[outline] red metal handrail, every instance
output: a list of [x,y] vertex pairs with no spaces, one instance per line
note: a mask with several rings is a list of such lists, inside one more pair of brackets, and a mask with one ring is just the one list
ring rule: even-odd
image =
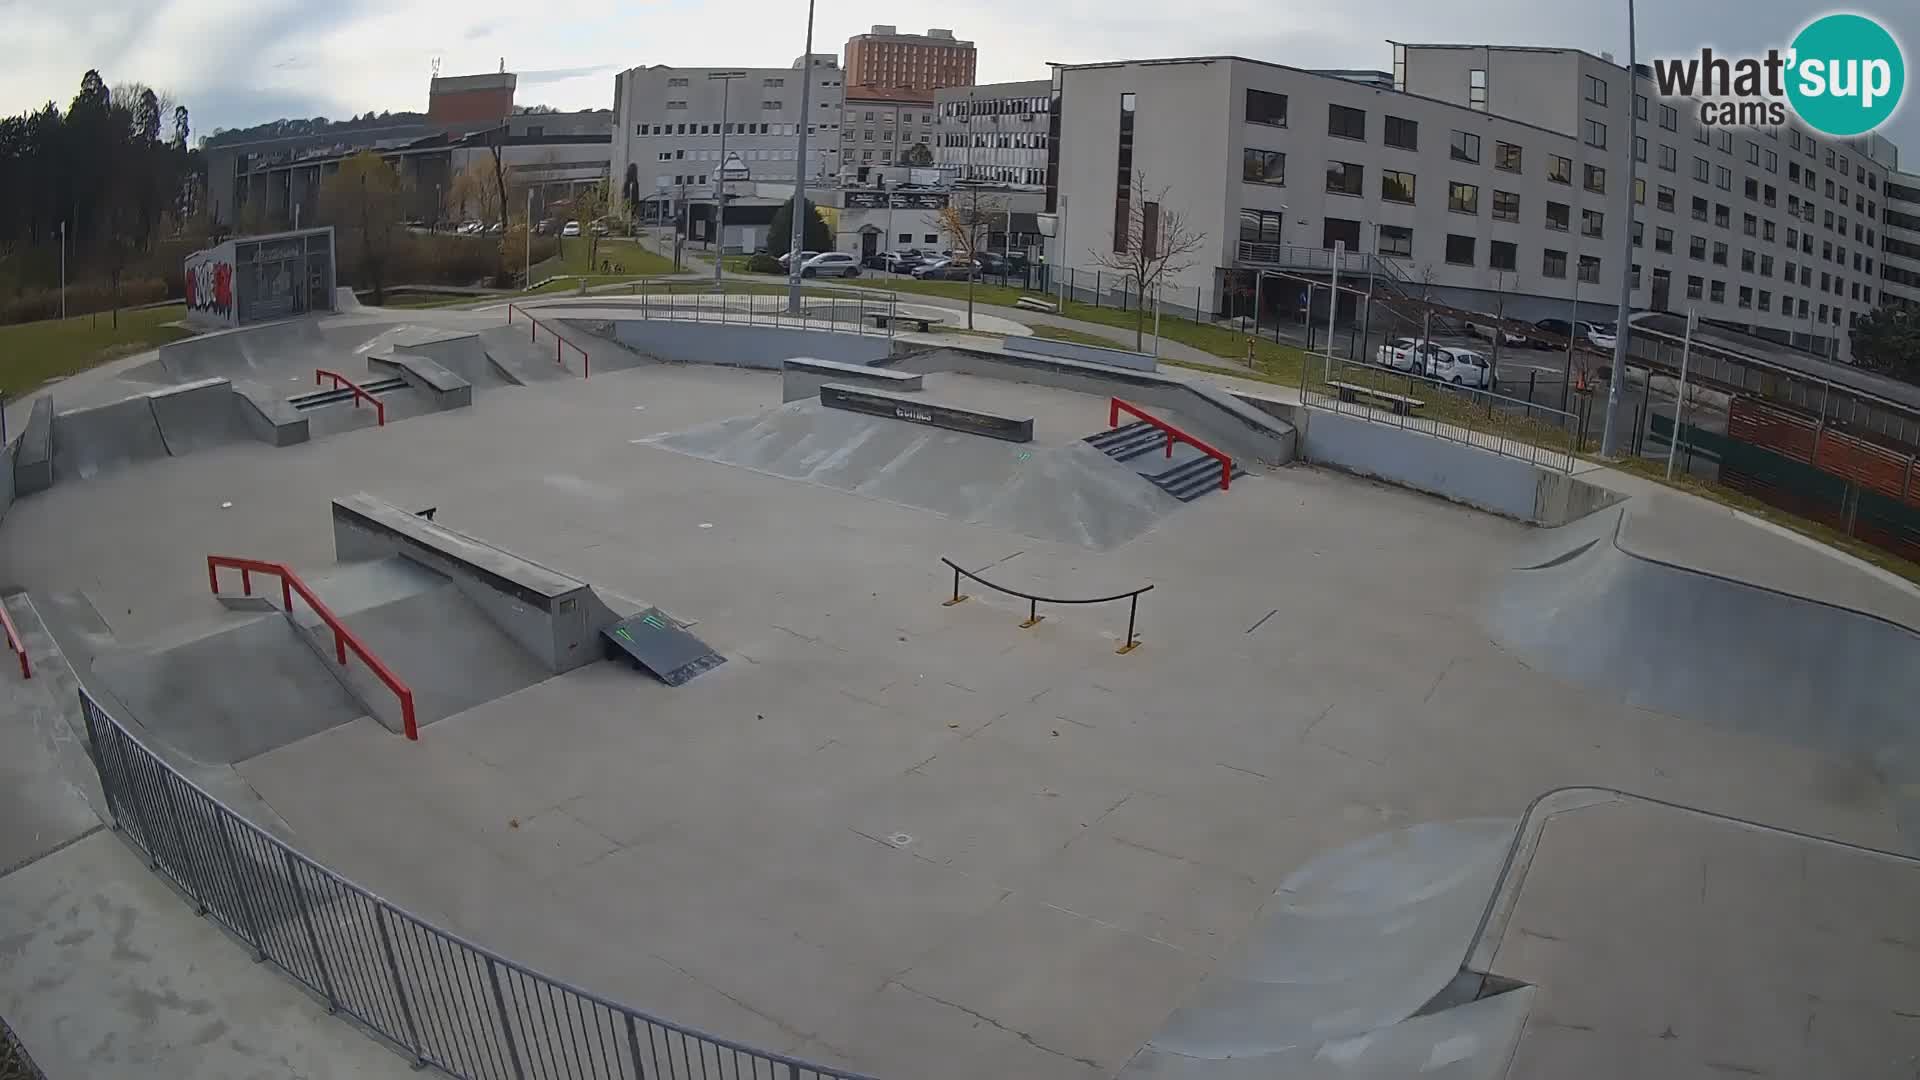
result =
[[590,360],[588,352],[578,345],[565,339],[556,331],[544,325],[525,309],[511,303],[507,305],[507,325],[512,325],[514,313],[517,309],[530,325],[530,343],[536,343],[538,332],[544,328],[555,340],[556,363],[564,368],[562,347],[571,348],[581,356],[583,378],[590,378]]
[[0,634],[4,635],[9,650],[16,652],[23,679],[31,679],[32,675],[29,657],[23,641],[5,608],[3,603],[0,603]]
[[346,388],[353,392],[354,406],[356,410],[362,397],[376,407],[378,424],[383,427],[385,420],[384,403],[353,381],[340,373],[324,369],[316,369],[316,385],[320,385],[323,378],[333,379],[335,389]]
[[1229,489],[1231,476],[1232,462],[1230,457],[1221,451],[1131,404],[1116,397],[1110,399],[1110,427],[1117,426],[1120,412],[1124,411],[1167,434],[1166,456],[1170,458],[1175,441],[1182,441],[1192,445],[1204,453],[1220,461],[1222,465],[1221,490]]
[[412,691],[349,630],[291,569],[281,564],[210,554],[207,559],[210,590],[217,594],[219,590],[217,570],[221,567],[240,569],[243,594],[251,596],[251,575],[257,572],[278,576],[282,583],[283,604],[287,611],[292,612],[292,594],[296,592],[306,601],[318,617],[333,631],[337,662],[344,666],[349,648],[395,693],[400,703],[405,734],[408,739],[417,741],[418,733]]

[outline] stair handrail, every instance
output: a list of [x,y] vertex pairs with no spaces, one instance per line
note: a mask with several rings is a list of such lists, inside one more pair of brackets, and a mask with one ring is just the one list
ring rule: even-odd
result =
[[335,390],[343,388],[351,390],[356,409],[361,399],[365,399],[376,408],[378,426],[384,426],[385,418],[384,403],[357,383],[340,373],[331,370],[316,368],[315,386],[321,385],[322,379],[327,378],[333,380]]
[[526,307],[510,303],[507,306],[507,324],[511,327],[516,310],[527,319],[530,326],[530,343],[536,343],[539,331],[544,328],[555,340],[555,360],[558,365],[565,369],[562,347],[571,348],[580,355],[582,362],[582,378],[590,378],[590,357],[586,350],[577,344],[562,337],[557,330],[545,325],[532,314]]
[[23,640],[5,608],[4,603],[0,601],[0,634],[4,635],[9,651],[16,652],[23,679],[32,679],[32,674],[30,660]]
[[382,682],[395,693],[400,702],[404,733],[409,740],[418,741],[418,732],[412,691],[320,600],[292,569],[282,564],[221,555],[208,555],[207,562],[210,590],[219,594],[218,569],[223,567],[241,570],[243,595],[252,596],[251,575],[256,572],[277,576],[282,584],[283,604],[288,614],[292,613],[292,594],[297,592],[309,605],[314,612],[333,632],[337,662],[344,667],[348,649],[352,650]]
[[1222,463],[1221,491],[1229,490],[1232,470],[1232,459],[1222,451],[1127,402],[1114,396],[1110,401],[1110,428],[1118,425],[1119,414],[1124,411],[1167,434],[1166,457],[1171,457],[1173,445],[1177,441],[1186,442]]

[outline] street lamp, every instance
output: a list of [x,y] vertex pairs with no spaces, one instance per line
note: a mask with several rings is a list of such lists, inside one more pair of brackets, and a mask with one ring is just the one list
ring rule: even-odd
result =
[[1624,148],[1626,181],[1623,185],[1622,237],[1619,271],[1621,284],[1618,307],[1613,369],[1610,376],[1600,455],[1610,458],[1617,453],[1619,436],[1616,420],[1620,399],[1620,387],[1625,380],[1629,347],[1632,294],[1631,267],[1633,258],[1632,237],[1634,175],[1635,171],[1634,148],[1637,137],[1637,49],[1634,0],[1626,0],[1629,43],[1628,81],[1625,105],[1628,116],[1627,137]]
[[800,122],[798,126],[798,155],[796,163],[795,187],[791,211],[788,311],[796,316],[800,312],[802,269],[800,255],[803,243],[803,217],[806,205],[805,195],[808,158],[807,136],[810,119],[810,89],[814,76],[811,59],[815,1],[809,0],[808,5],[804,52],[800,61],[803,73]]
[[724,218],[726,193],[725,186],[727,121],[731,81],[746,77],[746,72],[741,69],[708,73],[708,81],[721,81],[723,86],[723,104],[720,131],[719,164],[714,173],[716,201],[715,234],[714,286],[716,293],[723,289],[722,276],[724,260]]

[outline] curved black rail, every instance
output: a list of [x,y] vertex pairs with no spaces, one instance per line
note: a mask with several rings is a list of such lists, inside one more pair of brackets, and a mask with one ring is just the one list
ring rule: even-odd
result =
[[952,606],[968,599],[968,595],[960,593],[960,580],[963,576],[991,589],[1030,601],[1029,619],[1019,625],[1023,628],[1032,628],[1044,619],[1037,611],[1038,602],[1068,605],[1088,605],[1124,600],[1129,601],[1129,618],[1125,644],[1115,651],[1121,655],[1133,651],[1139,644],[1135,636],[1138,596],[1156,587],[1151,584],[1129,591],[1101,597],[1076,599],[1039,596],[991,582],[970,571],[966,570],[949,558],[942,557],[941,561],[954,571],[954,584],[951,598],[943,602],[943,606]]

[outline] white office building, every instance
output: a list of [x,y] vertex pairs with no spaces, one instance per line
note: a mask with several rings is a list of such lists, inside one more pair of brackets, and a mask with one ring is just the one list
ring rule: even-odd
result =
[[1920,310],[1920,173],[1894,172],[1887,177],[1884,190],[1885,200],[1883,211],[1882,287],[1886,303]]
[[[1634,307],[1683,311],[1846,360],[1846,327],[1880,300],[1882,199],[1895,151],[1883,138],[1836,142],[1794,126],[1770,130],[1704,128],[1686,102],[1662,102],[1644,72],[1632,94],[1624,67],[1575,49],[1394,45],[1391,84],[1227,56],[1062,66],[1055,70],[1059,137],[1049,175],[1048,209],[1057,215],[1055,267],[1089,267],[1095,250],[1111,250],[1130,200],[1159,196],[1207,239],[1166,292],[1198,292],[1224,312],[1259,269],[1325,265],[1324,248],[1379,253],[1379,263],[1444,303],[1516,318],[1567,317],[1578,291],[1580,318],[1611,320],[1623,273],[1632,275]],[[1640,139],[1629,146],[1627,109],[1641,111]],[[1636,237],[1632,263],[1621,265],[1622,229]]]
[[1038,189],[1046,184],[1051,83],[1047,80],[1028,81],[942,88],[934,92],[936,125],[934,150],[936,163],[950,176],[1017,188]]

